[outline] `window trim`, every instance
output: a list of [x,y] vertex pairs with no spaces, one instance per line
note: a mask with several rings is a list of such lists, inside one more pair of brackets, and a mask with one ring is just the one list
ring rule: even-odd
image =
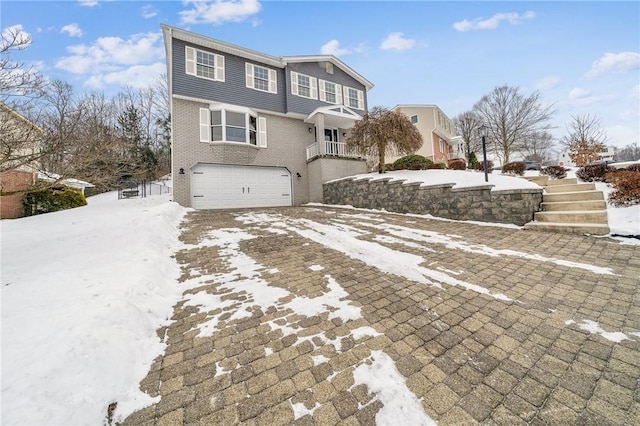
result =
[[[329,81],[320,79],[319,82],[319,99],[324,102],[337,105],[342,105],[342,86],[334,82]],[[328,101],[326,96],[328,92],[327,93],[326,87],[327,83],[333,84],[335,89],[335,102]]]
[[412,124],[417,124],[419,121],[418,115],[416,114],[410,116],[410,120]]
[[[258,148],[267,148],[266,117],[261,117],[253,111],[242,107],[235,108],[231,106],[226,105],[207,108],[199,108],[200,142],[216,144],[230,144],[238,146],[246,146]],[[240,128],[239,126],[227,126],[227,112],[239,114],[243,114],[245,118],[244,128],[245,132],[245,141],[235,141],[227,139],[227,127]],[[219,140],[213,140],[213,134],[212,113],[218,110],[221,114],[221,124],[215,126],[221,126],[222,132],[222,138]],[[251,120],[252,116],[256,122],[256,126],[255,130],[251,130]],[[255,133],[255,144],[251,144],[251,132]]]
[[[293,71],[290,72],[291,80],[291,92],[293,95],[308,99],[318,99],[318,82],[316,77],[311,76]],[[298,78],[301,76],[309,78],[309,96],[307,96],[300,94],[299,87],[301,86]],[[305,85],[301,87],[306,87]]]
[[[347,86],[343,86],[343,104],[350,108],[354,108],[360,110],[365,110],[364,101],[364,91],[351,87]],[[354,98],[349,97],[349,90],[353,90],[356,91],[356,96],[357,106],[350,105],[350,100]]]
[[[225,82],[225,60],[224,56],[211,52],[189,46],[185,46],[185,74],[212,81]],[[212,55],[214,59],[214,63],[213,67],[208,65],[200,64],[209,68],[213,68],[214,74],[214,78],[198,74],[198,68],[197,53],[200,52],[208,55]]]
[[[246,86],[248,88],[267,93],[277,94],[277,74],[276,70],[261,65],[245,62],[245,66]],[[268,78],[268,89],[266,90],[259,88],[255,87],[255,68],[258,67],[267,70]]]

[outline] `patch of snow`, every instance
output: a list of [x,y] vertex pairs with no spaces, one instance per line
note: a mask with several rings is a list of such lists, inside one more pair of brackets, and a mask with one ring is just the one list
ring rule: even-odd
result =
[[179,225],[187,209],[169,201],[170,194],[118,201],[116,191],[87,198],[88,206],[58,212],[0,222],[2,238],[2,423],[7,424],[103,424],[109,404],[117,400],[116,421],[158,400],[141,391],[138,384],[147,374],[155,358],[163,353],[166,346],[155,333],[158,328],[169,324],[174,305],[180,298],[182,290],[176,281],[180,276],[180,267],[171,256],[184,246],[179,242]]
[[369,326],[361,326],[363,327],[356,328],[352,330],[350,334],[354,341],[358,341],[360,339],[364,337],[374,337],[382,335],[382,334],[378,332],[373,328]]
[[312,409],[307,409],[304,403],[300,402],[301,403],[291,403],[291,399],[289,399],[292,408],[294,413],[294,421],[306,415],[310,415],[312,416],[316,409],[320,407],[320,405],[317,401]]
[[313,359],[314,366],[317,366],[324,363],[328,362],[330,359],[325,356],[321,354],[320,355],[316,355],[312,356],[312,361]]
[[620,332],[608,332],[601,328],[597,322],[590,320],[583,320],[581,324],[578,324],[579,328],[593,334],[598,334],[610,341],[617,343],[619,343],[624,340],[631,340],[624,333]]
[[383,425],[425,425],[434,426],[438,424],[425,413],[421,403],[415,395],[407,388],[405,378],[398,372],[392,359],[385,353],[381,351],[372,351],[370,358],[371,364],[363,363],[354,370],[354,386],[365,384],[371,392],[376,394],[377,399],[381,401],[383,406],[376,415],[376,423]]
[[328,319],[340,318],[344,322],[361,318],[361,309],[353,305],[347,300],[341,300],[348,297],[348,293],[329,275],[325,275],[329,291],[321,296],[314,298],[310,298],[303,296],[298,296],[289,302],[280,306],[286,309],[291,309],[295,312],[307,316],[313,316],[318,315],[328,310],[330,311]]
[[323,266],[319,265],[312,265],[308,268],[313,271],[320,271],[326,269]]

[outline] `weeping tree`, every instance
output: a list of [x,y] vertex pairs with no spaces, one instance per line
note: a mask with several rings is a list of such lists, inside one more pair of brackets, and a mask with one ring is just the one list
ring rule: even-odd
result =
[[361,155],[372,158],[378,157],[378,173],[385,173],[385,154],[407,155],[415,152],[423,145],[422,136],[406,115],[397,111],[392,111],[382,107],[373,107],[353,126],[346,141],[347,148]]

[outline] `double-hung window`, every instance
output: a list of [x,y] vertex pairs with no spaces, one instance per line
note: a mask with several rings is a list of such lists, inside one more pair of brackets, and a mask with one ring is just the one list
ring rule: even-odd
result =
[[334,104],[342,104],[342,86],[338,84],[331,82],[323,80],[319,80],[319,86],[320,100],[326,102]]
[[275,70],[261,66],[249,63],[245,63],[246,83],[246,87],[265,92],[277,94],[277,73]]
[[239,110],[235,111],[230,109],[221,109],[211,110],[207,108],[200,108],[200,142],[218,142],[241,143],[266,148],[266,117],[258,117],[253,113]]
[[357,109],[364,110],[364,92],[350,87],[344,86],[343,90],[344,94],[344,105],[353,108]]
[[317,99],[317,78],[291,71],[291,90],[292,94],[302,97],[312,99]]
[[185,53],[185,64],[186,74],[191,75],[210,80],[225,82],[225,67],[224,56],[186,46]]

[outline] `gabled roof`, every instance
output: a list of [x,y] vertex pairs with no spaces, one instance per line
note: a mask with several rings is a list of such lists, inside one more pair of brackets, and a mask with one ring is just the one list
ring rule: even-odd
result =
[[366,90],[370,90],[374,85],[365,78],[336,57],[332,55],[318,55],[284,56],[278,57],[269,55],[208,37],[165,24],[161,24],[164,36],[165,48],[167,52],[170,52],[169,45],[171,38],[173,38],[205,47],[268,65],[280,68],[284,68],[290,63],[319,62],[330,62],[342,70],[356,80],[365,86]]

